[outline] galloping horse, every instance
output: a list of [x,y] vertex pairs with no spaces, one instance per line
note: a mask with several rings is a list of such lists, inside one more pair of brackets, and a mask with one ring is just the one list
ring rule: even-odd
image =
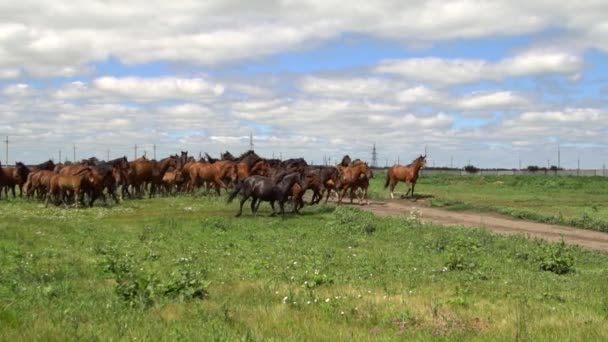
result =
[[342,203],[342,199],[346,193],[349,189],[356,190],[360,183],[360,179],[364,177],[370,178],[374,177],[373,176],[372,172],[367,163],[360,161],[355,161],[350,165],[346,167],[338,166],[338,168],[340,175],[338,182],[337,188],[339,192],[338,204]]
[[296,184],[301,185],[301,173],[294,172],[289,174],[285,173],[276,179],[256,175],[248,177],[239,183],[233,192],[229,195],[228,204],[240,193],[242,193],[242,198],[240,202],[239,212],[235,215],[238,217],[242,214],[242,209],[245,202],[251,197],[253,198],[251,204],[252,215],[256,216],[259,206],[262,201],[269,201],[273,210],[271,217],[276,214],[274,203],[279,201],[280,211],[283,219],[285,218],[284,203],[288,200],[292,187]]
[[415,186],[419,173],[420,169],[425,166],[426,162],[426,155],[421,155],[407,166],[403,166],[396,164],[389,168],[384,188],[390,187],[390,194],[391,198],[395,198],[393,192],[395,187],[399,181],[410,183],[410,187],[409,187],[405,197],[411,192],[411,197],[414,198],[414,190]]
[[[205,182],[214,184],[217,194],[220,195],[220,188],[227,188],[226,182],[224,180],[228,179],[233,182],[236,180],[236,164],[230,161],[218,161],[214,163],[199,162],[194,163],[188,167],[190,181],[189,182],[187,192],[193,192],[195,188],[201,185]],[[208,187],[207,194],[209,191]]]

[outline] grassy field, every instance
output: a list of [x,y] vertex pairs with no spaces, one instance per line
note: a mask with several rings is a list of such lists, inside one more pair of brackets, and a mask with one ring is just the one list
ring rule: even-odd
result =
[[[603,231],[608,231],[608,179],[601,177],[589,177],[513,176],[450,176],[435,175],[420,177],[415,192],[422,197],[429,197],[431,205],[452,210],[468,210],[496,212],[518,218],[522,218],[540,222],[570,225],[582,228]],[[379,173],[372,183],[372,197],[379,199],[388,199],[388,190],[384,189],[385,173]],[[401,182],[395,190],[400,193],[405,193],[405,185]]]
[[[303,216],[290,216],[284,221],[267,217],[252,218],[247,210],[243,218],[233,218],[237,205],[225,205],[225,198],[179,197],[129,201],[116,207],[84,209],[43,208],[40,204],[14,200],[0,202],[0,340],[202,340],[431,340],[438,335],[447,340],[602,340],[608,338],[608,257],[603,254],[517,237],[496,236],[481,230],[449,228],[420,224],[415,215],[397,218],[376,218],[370,213],[351,208],[317,207],[305,209]],[[419,185],[422,194],[432,193],[426,180]]]

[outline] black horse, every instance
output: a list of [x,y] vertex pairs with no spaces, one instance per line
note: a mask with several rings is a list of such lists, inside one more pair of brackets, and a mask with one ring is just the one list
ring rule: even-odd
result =
[[240,202],[240,207],[239,211],[236,215],[237,218],[242,214],[243,204],[251,197],[253,198],[251,205],[252,214],[256,216],[259,206],[262,201],[266,201],[270,202],[273,211],[271,217],[276,214],[274,203],[279,201],[280,210],[283,220],[285,217],[284,203],[288,200],[292,186],[295,184],[301,185],[301,173],[295,173],[283,174],[276,178],[267,177],[256,175],[248,177],[241,181],[230,195],[228,201],[229,204],[242,191],[242,198]]

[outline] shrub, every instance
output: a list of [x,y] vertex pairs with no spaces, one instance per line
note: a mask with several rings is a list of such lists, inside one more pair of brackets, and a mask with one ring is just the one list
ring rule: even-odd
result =
[[571,251],[571,248],[567,246],[562,238],[561,242],[556,244],[543,244],[538,252],[537,259],[541,270],[545,271],[549,271],[559,275],[568,273],[573,271],[574,261]]
[[469,173],[476,173],[480,170],[478,168],[472,165],[466,165],[464,168],[465,171]]
[[358,233],[371,234],[375,232],[376,226],[374,216],[371,212],[364,211],[360,209],[350,207],[340,206],[335,209],[334,214],[334,226],[345,228],[349,231]]

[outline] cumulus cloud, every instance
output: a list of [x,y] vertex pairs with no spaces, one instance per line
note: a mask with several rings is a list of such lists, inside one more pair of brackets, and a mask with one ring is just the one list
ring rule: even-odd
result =
[[189,79],[170,77],[152,78],[130,77],[117,78],[115,77],[101,77],[93,81],[94,86],[101,91],[131,98],[140,99],[152,100],[173,98],[176,99],[183,99],[209,97],[213,97],[222,95],[224,91],[224,87],[219,84],[212,84],[200,78],[195,78]]
[[408,80],[413,80],[429,82],[444,85],[462,84],[485,80],[499,81],[507,78],[551,73],[569,76],[575,76],[581,72],[584,64],[580,57],[566,53],[554,52],[528,52],[494,62],[478,59],[445,59],[436,57],[384,60],[374,70],[379,73],[397,74]]
[[[353,33],[417,45],[429,45],[438,41],[519,35],[538,32],[551,28],[558,28],[577,38],[586,47],[594,47],[608,51],[608,31],[603,14],[608,12],[608,4],[602,1],[569,3],[558,6],[549,2],[531,1],[501,1],[483,2],[468,0],[454,2],[416,1],[405,4],[389,0],[376,1],[372,4],[365,1],[354,1],[346,5],[337,1],[256,1],[255,5],[232,1],[182,2],[178,5],[167,2],[130,1],[126,3],[109,2],[25,1],[0,3],[0,70],[8,70],[0,73],[13,79],[20,68],[34,76],[72,76],[90,71],[90,63],[114,57],[127,64],[147,63],[160,60],[184,62],[201,65],[212,65],[262,58],[281,52],[303,49],[328,41],[347,33]],[[517,70],[526,70],[527,65],[519,65]]]
[[510,91],[501,91],[497,92],[475,93],[460,99],[456,103],[456,107],[467,110],[471,110],[486,109],[490,108],[497,109],[510,110],[514,107],[525,103],[527,101],[520,96]]

